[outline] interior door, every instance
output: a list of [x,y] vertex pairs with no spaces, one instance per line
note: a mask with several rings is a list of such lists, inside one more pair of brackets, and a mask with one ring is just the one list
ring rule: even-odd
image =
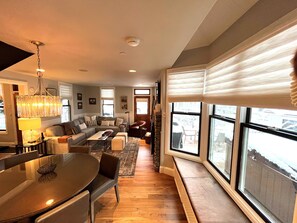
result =
[[145,127],[147,128],[147,131],[150,131],[150,96],[135,96],[134,99],[134,120],[135,122],[140,121],[145,121],[146,123]]

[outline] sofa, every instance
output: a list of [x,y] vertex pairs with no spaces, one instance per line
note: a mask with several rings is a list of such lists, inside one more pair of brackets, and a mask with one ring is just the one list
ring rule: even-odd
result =
[[46,128],[45,133],[45,137],[49,140],[48,144],[49,149],[49,153],[53,154],[68,153],[69,151],[69,147],[81,146],[85,144],[87,138],[93,135],[99,131],[104,131],[108,129],[114,130],[111,136],[115,136],[119,132],[125,132],[127,127],[127,123],[125,123],[123,118],[110,117],[106,117],[93,115],[94,116],[87,116],[81,117],[72,121],[58,124]]

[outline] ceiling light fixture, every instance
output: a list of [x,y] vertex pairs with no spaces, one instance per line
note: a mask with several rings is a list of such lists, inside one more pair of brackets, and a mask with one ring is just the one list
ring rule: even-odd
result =
[[44,87],[42,78],[44,70],[41,69],[40,60],[40,56],[39,47],[44,45],[44,43],[37,41],[31,41],[37,48],[37,56],[38,68],[36,69],[37,73],[38,81],[38,86],[36,90],[33,95],[21,95],[17,97],[17,103],[18,117],[27,118],[48,117],[52,117],[56,116],[61,115],[61,110],[62,106],[61,102],[61,98],[58,96],[51,95]]
[[135,73],[137,71],[135,70],[129,70],[130,73]]
[[127,37],[126,40],[127,44],[132,47],[137,47],[140,43],[140,39],[136,37]]

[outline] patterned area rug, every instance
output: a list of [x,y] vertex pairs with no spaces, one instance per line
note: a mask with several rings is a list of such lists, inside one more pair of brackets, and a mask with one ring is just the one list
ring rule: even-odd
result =
[[[121,161],[120,164],[119,176],[124,177],[133,177],[135,172],[136,163],[138,154],[139,146],[139,139],[135,138],[129,137],[129,140],[125,147],[122,151],[113,151],[109,148],[106,152],[111,154],[120,158]],[[91,155],[95,157],[100,161],[102,153],[102,149],[96,149],[91,151]]]

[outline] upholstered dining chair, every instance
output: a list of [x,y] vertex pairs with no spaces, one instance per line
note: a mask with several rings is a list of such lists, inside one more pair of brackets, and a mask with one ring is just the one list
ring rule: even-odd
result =
[[100,162],[100,166],[99,171],[96,177],[95,178],[87,188],[89,190],[90,194],[90,199],[91,223],[95,222],[94,204],[96,200],[100,197],[108,190],[113,187],[114,187],[116,195],[117,203],[120,200],[118,188],[118,180],[120,164],[120,159],[107,153],[103,153]]
[[38,152],[37,150],[33,151],[32,151],[24,153],[18,154],[11,156],[8,157],[2,160],[4,164],[4,168],[7,169],[22,163],[35,159],[39,157]]
[[68,223],[84,223],[88,222],[89,206],[89,200],[90,196],[89,191],[86,190],[81,193],[55,208],[43,214],[37,218],[35,219],[35,223],[55,223],[59,222]]

